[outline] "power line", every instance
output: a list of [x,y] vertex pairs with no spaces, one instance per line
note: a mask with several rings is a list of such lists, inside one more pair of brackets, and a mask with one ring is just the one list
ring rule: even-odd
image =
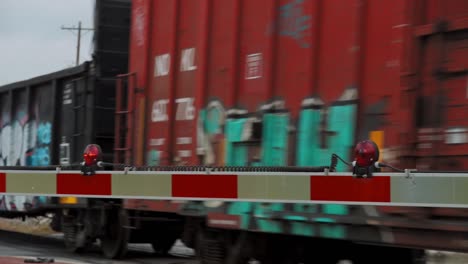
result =
[[95,29],[91,28],[82,28],[81,23],[79,20],[78,27],[66,27],[62,26],[61,29],[64,30],[76,30],[78,31],[77,44],[76,62],[76,65],[79,65],[80,53],[81,32],[82,31],[92,31]]

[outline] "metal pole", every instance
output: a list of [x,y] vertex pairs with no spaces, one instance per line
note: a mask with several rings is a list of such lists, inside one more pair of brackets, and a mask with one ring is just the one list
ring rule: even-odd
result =
[[79,20],[78,27],[63,27],[62,25],[62,30],[77,30],[78,32],[77,45],[76,50],[77,48],[76,55],[76,65],[79,65],[80,50],[81,38],[81,32],[84,31],[91,31],[95,29],[91,28],[82,28],[81,20],[80,22]]
[[78,33],[77,50],[76,61],[76,65],[79,65],[80,50],[81,34],[81,21],[79,21],[78,28]]

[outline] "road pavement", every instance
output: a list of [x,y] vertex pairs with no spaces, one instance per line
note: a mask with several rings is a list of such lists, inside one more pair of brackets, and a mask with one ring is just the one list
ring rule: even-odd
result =
[[[83,254],[75,254],[67,252],[60,236],[36,236],[6,231],[0,231],[0,256],[4,257],[9,256],[21,257],[19,262],[13,262],[11,263],[24,263],[24,259],[49,258],[53,258],[56,264],[57,262],[79,264],[148,264],[152,263],[161,264],[194,264],[199,263],[191,255],[192,251],[180,244],[175,245],[171,252],[175,256],[163,257],[155,255],[149,245],[129,245],[128,257],[121,261],[117,261],[105,259],[100,253],[97,247],[91,249],[90,251]],[[10,264],[5,260],[0,258],[0,263]]]

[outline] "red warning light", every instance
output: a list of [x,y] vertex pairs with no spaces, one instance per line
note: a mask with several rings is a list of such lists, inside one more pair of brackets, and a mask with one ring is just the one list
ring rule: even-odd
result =
[[355,148],[355,157],[356,165],[360,167],[368,167],[372,165],[379,160],[379,151],[378,147],[375,142],[374,142],[370,140],[365,140],[358,143]]
[[101,156],[102,154],[100,146],[95,144],[90,144],[85,148],[83,156],[84,160],[84,165],[87,166],[92,166],[97,164],[97,162],[101,160]]

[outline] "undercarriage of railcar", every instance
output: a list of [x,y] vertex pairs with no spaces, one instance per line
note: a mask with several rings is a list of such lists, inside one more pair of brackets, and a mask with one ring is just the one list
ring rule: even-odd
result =
[[215,229],[206,228],[199,235],[198,254],[202,264],[214,263],[219,264],[238,264],[251,263],[255,261],[262,263],[282,264],[289,263],[328,263],[332,264],[351,263],[355,264],[374,263],[390,264],[399,263],[425,263],[424,250],[418,249],[365,244],[342,240],[291,236],[274,234],[261,234],[253,232],[222,231]]
[[166,255],[173,245],[176,240],[181,236],[183,224],[183,218],[173,213],[144,211],[138,210],[130,210],[123,208],[123,204],[122,200],[112,200],[88,199],[86,206],[80,207],[75,206],[56,210],[51,226],[56,232],[63,232],[65,244],[68,250],[78,253],[84,253],[91,247],[93,243],[98,242],[104,256],[113,259],[123,258],[126,254],[129,243],[146,243],[151,244],[156,253],[162,255]]

